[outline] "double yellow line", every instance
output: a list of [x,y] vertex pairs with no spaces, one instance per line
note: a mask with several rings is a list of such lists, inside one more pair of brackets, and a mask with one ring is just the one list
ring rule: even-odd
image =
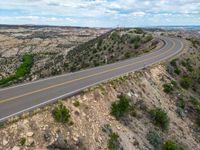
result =
[[44,88],[30,92],[16,96],[2,100],[0,100],[0,104],[14,100],[22,97],[31,95],[37,93],[47,90],[61,86],[67,84],[71,83],[85,79],[96,76],[101,75],[105,73],[107,73],[115,70],[124,68],[130,66],[135,65],[133,64],[138,64],[138,63],[153,59],[156,57],[157,57],[166,53],[171,50],[175,47],[175,42],[173,41],[172,40],[173,46],[167,50],[163,53],[153,57],[154,58],[145,59],[141,61],[136,62],[121,66],[114,68],[98,73],[93,74],[88,76],[83,77],[69,81],[64,82],[59,84],[57,84]]

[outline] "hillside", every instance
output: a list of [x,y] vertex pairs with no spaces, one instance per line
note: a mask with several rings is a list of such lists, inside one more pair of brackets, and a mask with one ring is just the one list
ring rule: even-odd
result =
[[137,56],[148,52],[155,48],[159,42],[159,40],[153,37],[152,34],[142,30],[143,29],[117,29],[109,32],[97,38],[85,43],[78,46],[69,52],[66,56],[66,60],[65,64],[66,70],[73,71],[75,71],[87,68],[94,67],[115,62]]

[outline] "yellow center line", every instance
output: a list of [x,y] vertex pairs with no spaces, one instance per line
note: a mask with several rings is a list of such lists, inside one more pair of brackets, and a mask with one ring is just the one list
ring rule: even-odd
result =
[[154,57],[147,59],[146,59],[136,62],[121,66],[114,68],[98,73],[93,74],[88,76],[83,77],[69,81],[64,82],[59,84],[57,84],[44,88],[30,92],[16,96],[2,100],[0,100],[0,104],[11,101],[12,100],[20,98],[25,96],[32,95],[32,94],[41,92],[47,90],[60,86],[71,83],[81,80],[96,76],[104,74],[108,72],[109,72],[119,69],[127,67],[132,65],[137,64],[141,62],[142,62],[153,59],[156,57],[160,56],[166,53],[171,50],[175,47],[175,42],[173,41],[172,40],[173,46],[167,50],[163,53],[158,55],[155,55]]

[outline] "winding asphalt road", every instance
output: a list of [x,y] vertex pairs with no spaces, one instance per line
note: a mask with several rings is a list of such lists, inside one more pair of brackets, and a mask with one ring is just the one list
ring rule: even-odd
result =
[[54,102],[59,99],[70,96],[84,89],[115,77],[134,71],[139,70],[146,67],[164,60],[173,56],[182,51],[184,46],[184,42],[178,38],[160,37],[166,44],[160,49],[150,53],[134,58],[103,66],[85,70],[53,77],[37,81],[6,88],[0,89],[0,121],[4,121],[12,116],[18,115],[26,111],[29,111],[38,107],[40,107],[46,104]]

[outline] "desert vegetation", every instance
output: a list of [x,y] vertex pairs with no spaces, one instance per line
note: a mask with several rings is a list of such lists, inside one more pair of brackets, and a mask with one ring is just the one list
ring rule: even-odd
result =
[[68,123],[70,119],[70,112],[62,103],[60,104],[56,107],[54,109],[52,112],[52,114],[56,121],[59,122],[64,123]]
[[24,77],[31,72],[30,71],[30,70],[32,66],[34,61],[33,62],[33,57],[35,56],[27,54],[23,56],[22,59],[22,63],[16,70],[15,74],[13,75],[11,75],[0,80],[0,85],[4,85],[8,84],[8,83],[19,79]]
[[[189,112],[188,118],[189,118],[195,122],[194,127],[195,129],[195,125],[198,128],[200,124],[200,104],[199,100],[200,90],[200,81],[199,83],[200,75],[199,67],[200,65],[200,54],[199,50],[200,46],[200,42],[197,39],[193,38],[188,38],[189,43],[191,44],[190,51],[190,52],[183,54],[182,57],[177,58],[172,60],[167,67],[167,70],[169,74],[173,76],[176,81],[177,86],[181,85],[180,86],[183,90],[175,88],[172,84],[167,84],[163,85],[164,89],[165,92],[171,95],[178,95],[176,103],[177,109],[176,111],[181,118],[183,118],[186,116],[185,112]],[[173,93],[171,92],[174,91]]]
[[166,130],[168,127],[169,123],[169,119],[166,112],[159,108],[154,108],[156,109],[151,109],[150,111],[150,115],[154,124],[162,129]]
[[159,149],[162,143],[162,141],[159,131],[155,130],[156,129],[152,129],[147,133],[146,137],[149,142],[149,143],[155,147],[155,149]]
[[119,95],[119,101],[113,103],[111,109],[111,114],[117,118],[118,119],[122,117],[126,114],[127,114],[130,108],[129,100],[128,99],[125,95],[121,95],[120,97]]
[[109,32],[101,36],[86,43],[80,45],[75,48],[71,51],[70,51],[66,57],[65,68],[69,71],[75,71],[80,70],[86,68],[94,67],[115,62],[121,60],[127,59],[128,58],[135,57],[141,54],[148,52],[154,48],[155,48],[158,42],[151,34],[146,32],[141,29],[127,29],[129,30],[121,29],[117,29]]

